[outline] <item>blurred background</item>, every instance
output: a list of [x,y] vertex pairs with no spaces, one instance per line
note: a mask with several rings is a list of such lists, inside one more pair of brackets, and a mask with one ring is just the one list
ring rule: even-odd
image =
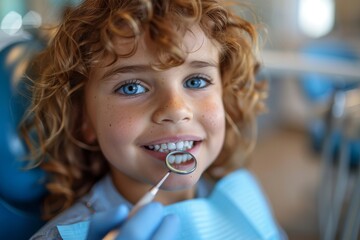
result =
[[[268,112],[262,115],[259,120],[258,144],[248,166],[257,176],[267,194],[277,219],[291,240],[306,239],[359,239],[360,217],[360,99],[360,0],[251,0],[247,1],[258,17],[257,22],[261,31],[262,44],[259,59],[262,65],[258,78],[268,80],[270,92],[268,100]],[[39,36],[39,28],[55,24],[61,18],[64,8],[79,1],[41,0],[0,0],[0,50],[14,42],[26,39],[33,39]]]

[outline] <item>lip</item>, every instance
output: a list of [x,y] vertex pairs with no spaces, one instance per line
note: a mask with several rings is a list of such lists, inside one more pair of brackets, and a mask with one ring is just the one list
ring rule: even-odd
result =
[[[152,157],[158,160],[165,162],[166,158],[166,157],[168,153],[164,152],[158,152],[150,150],[144,147],[143,146],[143,150]],[[200,140],[194,140],[194,138],[190,138],[192,139],[186,139],[188,140],[192,140],[196,142],[197,143],[193,146],[194,147],[186,152],[188,152],[195,156],[196,151],[197,152],[201,145],[202,141]],[[166,142],[185,141],[187,140],[174,140],[170,141],[168,138]],[[160,143],[164,143],[163,139],[162,142],[157,141],[157,143],[148,144],[151,145]]]
[[142,145],[145,146],[154,145],[171,142],[188,141],[193,141],[198,142],[203,140],[203,138],[197,136],[189,135],[180,135],[182,136],[177,136],[161,138],[150,142]]

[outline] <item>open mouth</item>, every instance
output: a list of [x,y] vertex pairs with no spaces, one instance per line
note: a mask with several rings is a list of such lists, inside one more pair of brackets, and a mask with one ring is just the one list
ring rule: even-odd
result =
[[[198,141],[187,140],[185,141],[181,141],[164,143],[152,145],[144,146],[147,149],[156,152],[167,153],[175,151],[188,151],[195,147],[198,142]],[[169,157],[169,161],[172,165],[174,163],[179,164],[184,163],[192,159],[189,154],[177,154],[179,155]]]
[[146,146],[144,147],[148,149],[154,151],[167,153],[173,151],[186,151],[193,148],[193,146],[197,143],[194,141],[188,140],[190,141],[182,141],[165,143],[153,145]]

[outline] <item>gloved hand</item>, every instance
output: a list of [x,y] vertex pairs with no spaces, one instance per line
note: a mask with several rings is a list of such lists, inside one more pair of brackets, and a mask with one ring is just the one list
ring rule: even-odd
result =
[[140,209],[129,219],[127,219],[128,214],[128,210],[125,206],[121,206],[114,210],[95,214],[90,220],[89,230],[87,236],[87,240],[98,240],[103,238],[113,229],[119,230],[118,235],[114,238],[117,240],[140,240],[155,239],[160,240],[164,239],[168,240],[175,239],[179,230],[180,222],[178,217],[174,215],[168,215],[164,216],[163,207],[160,203],[154,202],[146,205]]

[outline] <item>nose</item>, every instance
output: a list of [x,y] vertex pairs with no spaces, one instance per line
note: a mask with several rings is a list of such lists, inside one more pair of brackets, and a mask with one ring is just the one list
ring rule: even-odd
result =
[[158,104],[156,109],[153,114],[153,121],[158,124],[175,123],[180,123],[190,121],[193,117],[193,113],[190,106],[188,101],[185,100],[183,96],[177,93],[166,93],[163,97],[159,98]]

